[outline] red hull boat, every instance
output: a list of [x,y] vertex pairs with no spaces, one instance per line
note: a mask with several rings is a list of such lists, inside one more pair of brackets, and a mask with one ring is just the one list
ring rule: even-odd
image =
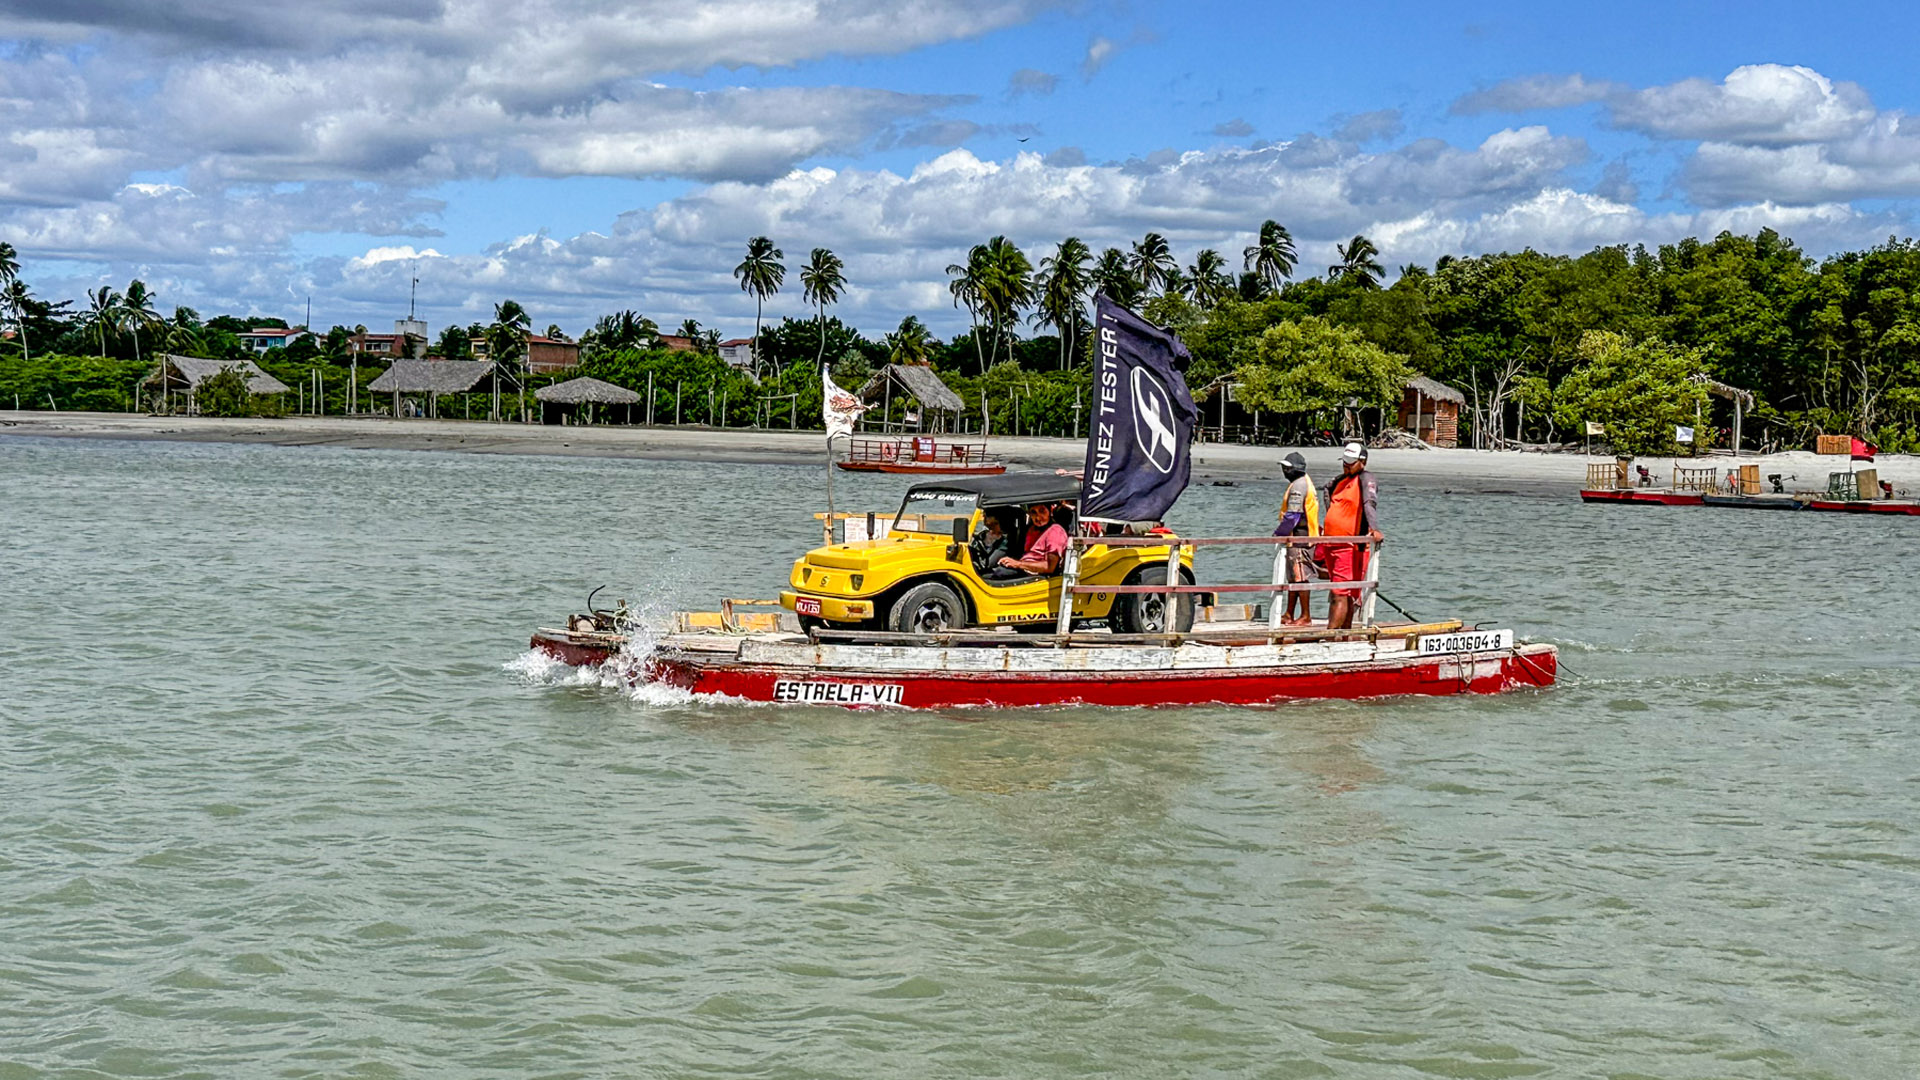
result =
[[924,436],[905,436],[889,438],[852,438],[846,458],[834,462],[841,470],[895,474],[950,475],[966,476],[1003,474],[1006,470],[1005,462],[989,455],[984,441],[963,441]]
[[1816,511],[1868,514],[1920,515],[1920,502],[1905,500],[1837,500],[1815,499],[1810,501],[1809,508]]
[[1659,489],[1625,489],[1582,489],[1579,496],[1586,502],[1615,503],[1670,506],[1694,506],[1703,505],[1703,497],[1700,493],[1678,492]]
[[[928,709],[959,707],[1268,705],[1292,700],[1488,694],[1555,684],[1558,650],[1547,644],[1515,644],[1509,635],[1452,632],[1456,624],[1381,628],[1376,635],[1276,644],[1147,646],[1127,643],[1064,649],[1028,644],[981,647],[977,633],[967,645],[824,644],[796,634],[734,635],[670,634],[625,673],[630,682],[665,684],[695,693],[763,703]],[[593,666],[617,659],[619,646],[602,637],[545,629],[533,637],[532,647],[573,666]],[[1431,652],[1425,637],[1470,647],[1461,651]],[[1421,629],[1450,631],[1424,636]]]

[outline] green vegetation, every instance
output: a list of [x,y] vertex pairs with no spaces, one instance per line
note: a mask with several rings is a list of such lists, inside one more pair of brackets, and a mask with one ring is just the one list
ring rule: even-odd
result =
[[[1405,377],[1423,373],[1463,392],[1462,440],[1475,445],[1577,441],[1587,422],[1602,422],[1619,450],[1670,450],[1674,425],[1698,426],[1701,443],[1719,444],[1730,419],[1728,402],[1705,397],[1699,376],[1752,392],[1757,403],[1745,422],[1748,446],[1806,447],[1816,433],[1855,433],[1891,450],[1920,451],[1920,244],[1905,239],[1816,261],[1774,231],[1646,247],[1603,247],[1573,258],[1523,250],[1403,266],[1389,284],[1382,251],[1365,235],[1338,244],[1338,261],[1321,275],[1297,280],[1298,248],[1283,224],[1266,220],[1235,266],[1216,248],[1198,248],[1186,264],[1164,234],[1098,251],[1069,236],[1036,262],[1004,235],[975,245],[948,270],[951,302],[968,315],[968,327],[947,341],[932,336],[919,313],[907,314],[893,332],[870,338],[828,313],[850,286],[842,260],[820,247],[799,272],[807,316],[774,321],[764,310],[786,281],[782,253],[770,237],[753,237],[733,274],[755,305],[754,373],[732,369],[717,357],[719,334],[682,319],[676,336],[693,342],[691,351],[666,350],[658,322],[630,309],[602,316],[581,338],[583,373],[652,395],[655,422],[672,422],[677,386],[683,423],[817,425],[819,364],[828,363],[843,386],[856,387],[885,363],[928,363],[1000,432],[1074,433],[1076,394],[1084,405],[1092,296],[1098,290],[1182,335],[1195,357],[1188,381],[1210,417],[1222,387],[1238,383],[1237,401],[1268,415],[1261,430],[1283,438],[1331,428],[1356,409],[1370,429],[1390,420]],[[18,253],[0,241],[0,404],[79,409],[131,409],[155,351],[228,360],[251,358],[235,335],[284,322],[164,310],[143,282],[89,290],[83,304],[40,301],[19,276]],[[327,413],[388,406],[364,390],[384,365],[352,360],[353,329],[340,327],[257,357],[260,367],[292,387],[289,411],[322,387]],[[531,315],[513,299],[499,302],[490,322],[445,328],[433,353],[462,358],[479,339],[502,361],[501,412],[518,416],[535,388],[569,375],[532,375],[523,364]],[[441,416],[490,414],[492,380],[470,395],[442,395]]]

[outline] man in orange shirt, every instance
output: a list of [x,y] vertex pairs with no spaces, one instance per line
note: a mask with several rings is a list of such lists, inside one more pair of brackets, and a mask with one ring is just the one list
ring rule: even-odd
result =
[[[1326,536],[1366,536],[1378,542],[1384,539],[1379,527],[1376,484],[1373,475],[1365,470],[1369,451],[1361,442],[1348,442],[1342,456],[1342,472],[1329,489],[1323,527]],[[1365,579],[1367,567],[1367,549],[1355,544],[1321,544],[1330,582],[1356,582]],[[1330,629],[1351,628],[1354,604],[1360,599],[1360,589],[1332,591],[1328,623]]]

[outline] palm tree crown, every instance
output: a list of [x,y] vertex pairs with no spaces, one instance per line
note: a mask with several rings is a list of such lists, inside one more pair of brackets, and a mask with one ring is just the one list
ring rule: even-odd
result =
[[1277,221],[1267,220],[1261,225],[1256,243],[1243,249],[1244,269],[1254,274],[1269,292],[1277,292],[1284,281],[1290,277],[1297,258],[1294,242],[1288,230]]
[[1133,273],[1143,289],[1150,293],[1164,292],[1179,270],[1178,263],[1172,254],[1167,240],[1161,233],[1147,232],[1142,239],[1134,244],[1128,262]]
[[1335,245],[1341,261],[1328,269],[1329,279],[1342,279],[1365,289],[1378,288],[1385,269],[1379,260],[1379,251],[1372,241],[1363,235],[1357,235],[1346,244]]
[[933,339],[926,326],[912,314],[902,320],[897,330],[886,337],[884,343],[889,351],[889,361],[898,364],[916,364],[925,363],[929,356]]
[[1084,321],[1084,300],[1093,283],[1088,270],[1093,257],[1087,245],[1077,237],[1068,237],[1060,242],[1054,254],[1041,260],[1041,272],[1036,282],[1038,293],[1036,319],[1057,329],[1060,339],[1060,368],[1065,371],[1070,356],[1076,355],[1074,345]]
[[1211,309],[1217,306],[1234,292],[1235,286],[1233,279],[1225,270],[1226,262],[1219,252],[1213,249],[1204,249],[1197,253],[1195,260],[1186,273],[1186,282],[1188,293],[1194,302],[1203,309]]
[[1090,274],[1091,280],[1097,290],[1122,307],[1132,309],[1138,301],[1141,287],[1130,266],[1126,255],[1117,248],[1109,247],[1101,253]]

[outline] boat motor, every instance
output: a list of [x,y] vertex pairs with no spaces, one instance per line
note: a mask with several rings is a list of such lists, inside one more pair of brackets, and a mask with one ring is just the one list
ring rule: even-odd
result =
[[1772,487],[1772,493],[1777,494],[1785,494],[1782,474],[1775,474],[1768,474],[1767,478]]
[[[571,615],[568,621],[568,629],[576,633],[601,632],[610,632],[616,630],[621,612],[607,609],[597,609],[593,606],[595,597],[606,587],[602,585],[591,591],[587,599],[587,613]],[[623,600],[620,605],[623,612],[626,606]]]
[[1638,476],[1639,482],[1639,486],[1645,487],[1649,487],[1653,486],[1653,478],[1649,469],[1645,466],[1635,466]]
[[1889,481],[1878,481],[1881,490],[1883,499],[1892,499],[1894,493],[1893,486]]

